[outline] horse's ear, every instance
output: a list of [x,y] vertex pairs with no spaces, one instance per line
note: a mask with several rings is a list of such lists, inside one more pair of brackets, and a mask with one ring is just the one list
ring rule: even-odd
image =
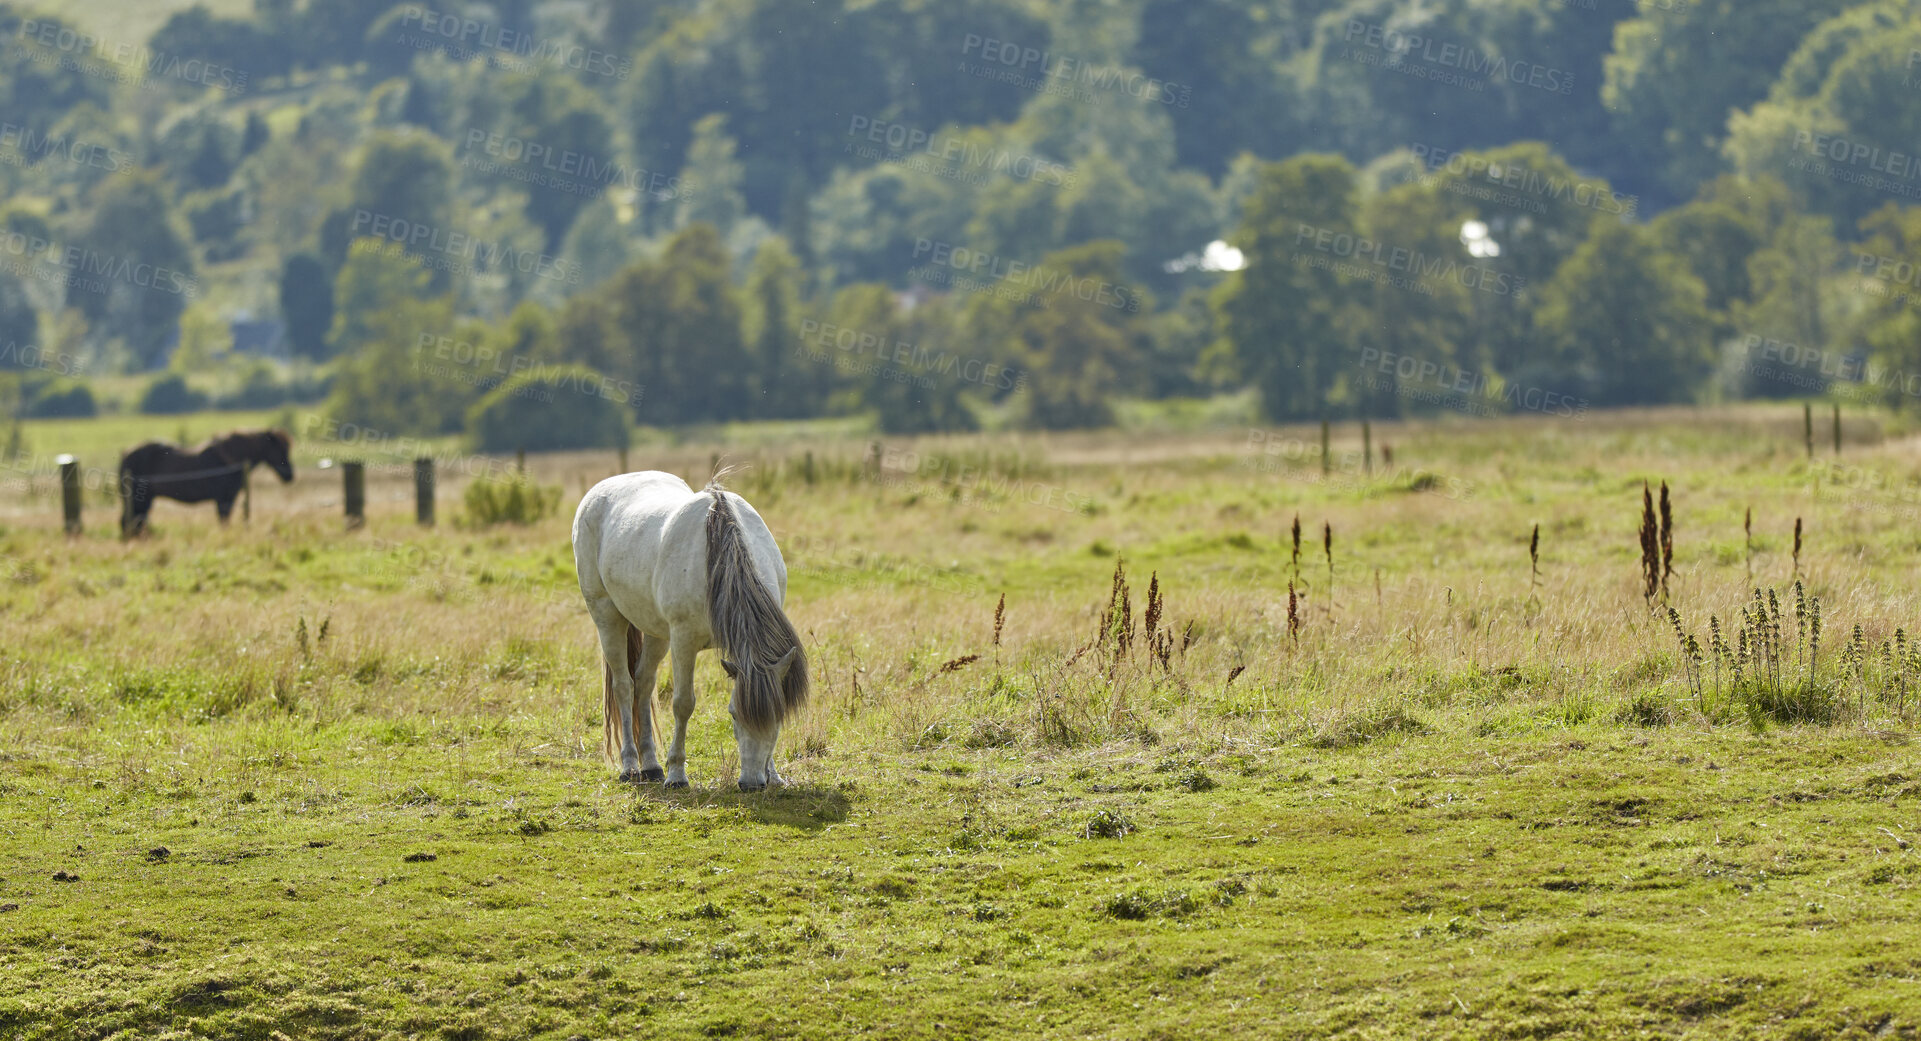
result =
[[800,647],[797,645],[788,651],[779,661],[774,664],[773,669],[776,679],[776,685],[784,682],[786,676],[800,654]]
[[731,678],[738,679],[738,671],[735,665],[725,659],[721,659],[721,664],[727,675]]

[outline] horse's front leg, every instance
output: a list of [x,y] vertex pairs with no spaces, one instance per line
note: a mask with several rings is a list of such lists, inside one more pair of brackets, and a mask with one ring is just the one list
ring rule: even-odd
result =
[[669,649],[673,672],[673,707],[675,718],[675,726],[666,764],[666,783],[668,787],[688,787],[685,764],[685,742],[687,726],[696,704],[696,689],[694,675],[695,660],[699,647],[676,631],[670,636]]
[[225,526],[229,524],[232,511],[237,497],[229,495],[216,500],[218,519],[221,525]]

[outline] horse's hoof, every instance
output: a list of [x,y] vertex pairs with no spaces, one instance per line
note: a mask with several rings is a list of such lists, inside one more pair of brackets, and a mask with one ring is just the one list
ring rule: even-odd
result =
[[752,785],[743,783],[738,785],[739,790],[743,792],[758,792],[762,791],[766,788],[766,784]]
[[685,789],[691,786],[686,780],[677,780],[675,781],[669,781],[665,782],[665,787],[671,789]]
[[639,773],[622,770],[617,777],[620,782],[633,782],[641,780],[641,776]]
[[638,780],[643,782],[662,783],[665,779],[665,775],[664,770],[657,768],[643,769],[638,775]]

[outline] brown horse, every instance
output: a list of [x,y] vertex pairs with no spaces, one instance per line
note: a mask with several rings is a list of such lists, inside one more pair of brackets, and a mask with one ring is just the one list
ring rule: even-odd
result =
[[148,442],[129,451],[122,459],[119,472],[123,508],[121,520],[123,538],[144,533],[148,514],[157,496],[192,503],[214,500],[221,523],[226,524],[253,465],[265,462],[285,484],[293,479],[289,435],[279,429],[230,433],[192,451],[159,442]]

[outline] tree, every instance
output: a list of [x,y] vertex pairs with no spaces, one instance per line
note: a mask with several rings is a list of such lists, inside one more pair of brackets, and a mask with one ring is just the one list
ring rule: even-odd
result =
[[184,375],[211,372],[232,351],[233,339],[231,328],[212,307],[201,302],[188,307],[181,318],[179,343],[169,361],[169,370]]
[[[66,113],[86,102],[103,109],[109,104],[108,80],[95,75],[58,47],[57,40],[87,37],[63,20],[41,14],[25,16],[10,4],[0,4],[0,37],[10,42],[0,50],[0,111],[6,112],[6,121],[35,136],[44,134]],[[33,23],[30,32],[23,28],[26,21]]]
[[325,265],[311,253],[301,252],[289,256],[284,266],[280,286],[280,300],[282,315],[293,352],[312,361],[326,358],[328,337],[333,321],[334,308],[333,285]]
[[[1750,333],[1790,343],[1804,350],[1825,352],[1835,345],[1841,325],[1838,306],[1829,293],[1841,267],[1842,250],[1826,217],[1801,215],[1787,221],[1768,244],[1751,255],[1747,264],[1752,297],[1735,305],[1736,325]],[[1772,358],[1750,359],[1745,390],[1752,395],[1803,396],[1835,374],[1833,366],[1799,366],[1796,357],[1782,359],[1787,370],[1778,372]]]
[[[379,239],[363,238],[353,244],[336,280],[334,320],[327,338],[331,356],[353,356],[378,340],[382,327],[380,314],[405,302],[425,299],[434,295],[431,276],[418,259],[402,251],[399,245]],[[447,325],[429,332],[443,335]]]
[[1865,374],[1870,385],[1882,389],[1885,402],[1894,407],[1914,404],[1915,374],[1921,374],[1921,288],[1914,273],[1921,264],[1921,207],[1888,205],[1870,215],[1861,226],[1867,237],[1857,248],[1857,256],[1867,259],[1872,268],[1857,271],[1857,289],[1868,299],[1858,319],[1858,335],[1865,344],[1875,367]]
[[752,415],[753,365],[742,338],[742,316],[739,295],[729,278],[730,260],[713,226],[695,223],[673,237],[659,260],[636,260],[592,292],[567,303],[556,331],[561,358],[595,367],[634,388],[639,421],[659,426],[734,419]]
[[253,20],[218,17],[202,4],[197,3],[184,10],[175,11],[147,42],[152,52],[182,62],[196,59],[212,67],[205,75],[236,95],[257,86],[262,78],[284,75],[292,65],[293,53],[282,36],[266,31]]
[[189,246],[168,220],[172,204],[159,177],[151,171],[140,171],[109,179],[96,191],[92,208],[77,239],[80,252],[67,254],[84,269],[75,271],[68,298],[91,322],[96,332],[123,339],[137,363],[149,368],[160,365],[188,300],[199,291]]
[[335,373],[332,392],[322,410],[339,422],[356,424],[392,436],[435,436],[462,431],[469,405],[487,389],[481,381],[489,372],[451,349],[443,353],[435,348],[445,336],[454,344],[484,343],[486,328],[476,323],[456,324],[451,297],[421,298],[401,295],[363,319],[365,346],[343,359]]
[[[1731,111],[1762,100],[1794,50],[1817,24],[1850,5],[1850,0],[1708,0],[1696,3],[1645,5],[1641,15],[1616,27],[1614,50],[1606,59],[1603,98],[1613,116],[1617,153],[1611,167],[1619,180],[1637,181],[1636,192],[1669,198],[1686,197],[1694,186],[1723,170],[1719,152]],[[1637,177],[1639,170],[1653,171],[1653,177]]]
[[752,261],[745,292],[744,336],[757,385],[756,416],[762,418],[790,418],[804,415],[824,404],[824,395],[809,368],[797,364],[800,265],[782,238],[774,237],[763,242]]
[[1559,365],[1552,384],[1541,389],[1570,397],[1590,397],[1600,405],[1668,403],[1691,400],[1712,369],[1711,318],[1705,303],[1706,289],[1679,258],[1662,252],[1654,235],[1646,229],[1614,221],[1598,221],[1591,237],[1562,267],[1542,291],[1536,325]]
[[698,120],[680,179],[685,189],[679,197],[676,226],[682,228],[699,221],[712,225],[724,239],[746,212],[746,203],[740,191],[744,177],[744,167],[736,158],[737,144],[726,132],[726,116],[716,113]]
[[494,452],[526,450],[626,449],[629,440],[627,400],[616,382],[582,365],[546,367],[513,375],[476,402],[466,414],[466,429],[477,450]]
[[[353,240],[374,235],[417,253],[437,247],[445,249],[460,230],[454,226],[454,168],[447,145],[430,135],[418,132],[379,131],[365,145],[348,184],[348,205],[331,212],[321,228],[321,255],[337,269],[344,261]],[[434,288],[444,290],[450,282],[446,271],[436,266],[432,271]]]
[[30,368],[39,355],[36,349],[40,346],[38,327],[38,316],[19,277],[9,272],[0,271],[0,370]]
[[1269,19],[1264,23],[1254,5],[1234,0],[1148,0],[1142,10],[1134,57],[1143,72],[1168,87],[1169,100],[1156,102],[1179,114],[1173,125],[1181,163],[1218,177],[1238,150],[1270,155],[1292,153],[1306,132],[1299,119],[1304,107],[1275,55],[1258,53],[1276,46]]
[[1231,239],[1245,257],[1245,268],[1228,276],[1216,291],[1214,302],[1221,334],[1247,377],[1261,392],[1264,412],[1272,419],[1296,419],[1320,415],[1341,373],[1352,365],[1341,356],[1352,340],[1358,296],[1353,281],[1336,267],[1352,261],[1359,226],[1354,168],[1339,156],[1307,155],[1264,166],[1252,195],[1245,201],[1243,223]]

